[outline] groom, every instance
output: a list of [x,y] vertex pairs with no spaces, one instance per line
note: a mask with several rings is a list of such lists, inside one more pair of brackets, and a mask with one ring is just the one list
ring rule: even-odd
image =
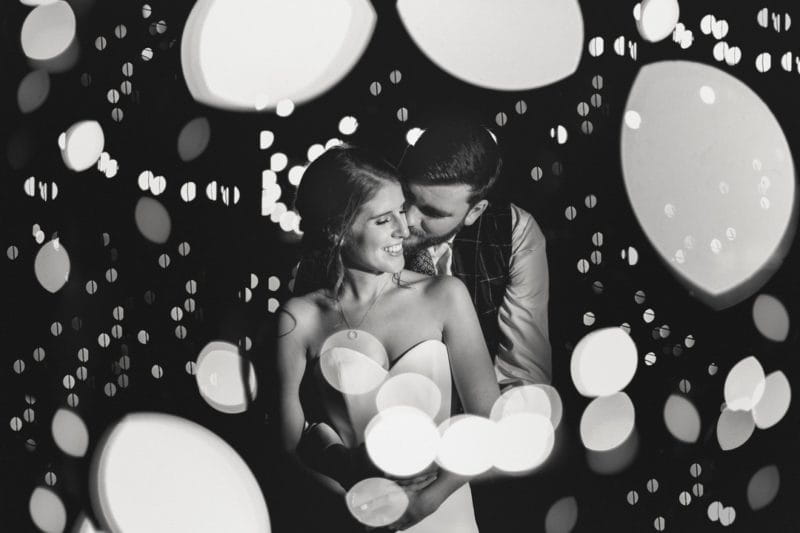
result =
[[[408,202],[406,215],[410,236],[404,241],[407,257],[407,268],[432,275],[454,275],[463,281],[471,294],[501,389],[528,384],[549,384],[551,379],[551,353],[548,330],[549,279],[544,235],[532,216],[514,204],[489,202],[488,196],[500,173],[502,161],[496,141],[484,126],[465,120],[440,120],[429,125],[414,145],[408,149],[400,165],[405,181],[405,192]],[[531,505],[542,496],[541,489],[548,481],[520,478],[473,484],[472,489],[477,521],[481,531],[526,531],[537,513]]]
[[501,389],[522,384],[549,383],[551,379],[551,351],[548,338],[548,272],[544,235],[531,214],[513,204],[489,203],[488,195],[500,172],[502,163],[497,143],[487,129],[477,123],[461,119],[439,121],[431,123],[414,145],[408,149],[399,166],[405,180],[405,191],[408,203],[406,216],[410,235],[404,242],[407,256],[407,268],[432,275],[454,275],[463,281],[472,297]]

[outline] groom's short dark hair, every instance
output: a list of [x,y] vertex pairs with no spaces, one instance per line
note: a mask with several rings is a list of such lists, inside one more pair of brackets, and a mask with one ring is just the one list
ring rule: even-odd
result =
[[469,199],[472,204],[486,197],[499,176],[502,165],[502,160],[497,143],[487,128],[474,120],[463,118],[453,118],[433,120],[425,129],[414,145],[409,147],[400,164],[400,169],[406,181],[421,184],[463,184],[470,185],[473,192]]

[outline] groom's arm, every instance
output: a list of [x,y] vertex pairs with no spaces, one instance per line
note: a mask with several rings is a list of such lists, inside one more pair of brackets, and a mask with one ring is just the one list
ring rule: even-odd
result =
[[498,320],[501,338],[495,363],[495,372],[501,387],[529,384],[549,384],[551,380],[551,351],[548,328],[549,277],[547,261],[545,238],[539,226],[529,213],[512,204],[512,253],[509,266],[509,280],[503,301],[498,311]]

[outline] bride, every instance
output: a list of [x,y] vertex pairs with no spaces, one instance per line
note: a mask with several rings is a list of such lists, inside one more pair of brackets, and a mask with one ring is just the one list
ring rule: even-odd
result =
[[[363,445],[368,424],[379,413],[376,383],[402,373],[415,372],[436,384],[442,396],[431,414],[435,425],[451,416],[451,383],[455,388],[465,412],[488,417],[499,392],[491,362],[469,294],[461,281],[453,277],[431,277],[404,270],[403,240],[408,236],[404,207],[405,200],[397,172],[391,165],[359,148],[346,146],[331,148],[306,168],[295,203],[302,218],[304,263],[312,265],[318,289],[284,303],[279,316],[277,353],[278,391],[281,445],[298,467],[345,503],[345,486],[299,460],[297,448],[307,422],[328,424],[349,450]],[[408,506],[400,518],[388,526],[392,529],[447,532],[477,531],[467,477],[441,470],[429,476],[426,482],[407,485]]]

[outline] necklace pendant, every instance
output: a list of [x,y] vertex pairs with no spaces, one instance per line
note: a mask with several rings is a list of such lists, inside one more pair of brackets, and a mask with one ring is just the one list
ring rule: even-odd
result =
[[358,336],[357,332],[354,330],[349,330],[347,334],[348,339],[353,340],[355,340]]

